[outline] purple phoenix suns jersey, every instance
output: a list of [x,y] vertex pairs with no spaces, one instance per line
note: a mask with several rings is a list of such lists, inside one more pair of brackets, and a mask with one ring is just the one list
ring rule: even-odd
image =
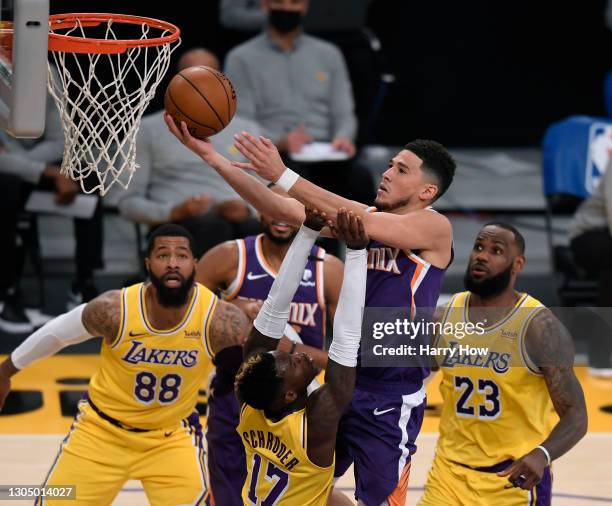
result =
[[[406,307],[406,317],[414,317],[417,308],[435,308],[440,293],[442,281],[446,270],[432,265],[418,256],[418,252],[390,247],[378,241],[371,241],[368,247],[368,266],[365,307]],[[357,384],[359,388],[370,391],[408,394],[418,391],[422,386],[422,381],[430,373],[426,367],[359,367],[357,373]],[[453,253],[451,249],[451,262]]]
[[[289,323],[295,328],[304,344],[322,349],[324,345],[326,326],[326,311],[324,293],[324,262],[325,250],[315,245],[311,251],[302,279],[290,307]],[[263,255],[262,242],[264,234],[250,236],[236,241],[239,252],[239,260],[236,278],[227,289],[224,296],[227,301],[236,298],[261,301],[266,299],[277,273],[268,263]]]

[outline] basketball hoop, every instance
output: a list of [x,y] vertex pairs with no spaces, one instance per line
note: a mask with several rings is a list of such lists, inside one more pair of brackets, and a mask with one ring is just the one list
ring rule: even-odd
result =
[[135,146],[136,136],[143,113],[154,96],[156,89],[169,67],[171,54],[180,43],[180,30],[173,24],[151,18],[103,13],[75,13],[49,16],[49,46],[57,71],[49,65],[49,91],[58,106],[65,139],[64,155],[61,167],[62,173],[79,182],[84,192],[91,193],[98,190],[104,196],[116,182],[126,190],[137,167]]

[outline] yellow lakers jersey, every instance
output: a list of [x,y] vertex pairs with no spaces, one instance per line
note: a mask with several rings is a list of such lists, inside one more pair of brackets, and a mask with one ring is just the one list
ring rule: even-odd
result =
[[100,368],[90,382],[89,393],[90,399],[101,411],[128,426],[150,430],[171,426],[191,414],[196,404],[199,389],[213,370],[213,355],[209,341],[210,323],[217,301],[216,296],[202,285],[196,284],[183,319],[175,328],[167,330],[156,330],[148,320],[145,296],[147,285],[141,283],[122,289],[121,320],[120,329],[113,343],[102,343]]
[[446,459],[473,467],[486,467],[510,459],[517,459],[541,443],[549,434],[554,424],[555,417],[552,404],[543,376],[527,355],[525,347],[525,332],[531,320],[544,306],[537,300],[523,293],[514,308],[503,318],[488,327],[482,324],[468,332],[458,332],[469,320],[469,292],[462,292],[453,296],[446,309],[442,327],[450,332],[441,334],[438,347],[457,351],[453,356],[445,355],[441,362],[442,380],[440,386],[443,402],[437,453]]
[[294,412],[275,422],[267,419],[263,412],[244,404],[241,409],[240,420],[237,430],[241,437],[245,448],[247,465],[247,477],[242,492],[244,504],[272,504],[280,506],[325,506],[333,483],[334,462],[330,467],[320,467],[311,462],[307,455],[307,418],[305,409]]

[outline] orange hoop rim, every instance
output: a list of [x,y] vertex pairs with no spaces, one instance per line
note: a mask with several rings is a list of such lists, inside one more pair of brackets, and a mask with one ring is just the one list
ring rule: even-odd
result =
[[150,27],[171,32],[167,35],[160,37],[145,39],[102,39],[81,37],[49,32],[48,50],[55,52],[101,54],[116,54],[125,52],[128,48],[139,47],[150,47],[166,45],[177,41],[180,36],[180,30],[176,25],[159,19],[122,14],[104,13],[69,13],[65,14],[56,14],[49,16],[49,30],[74,28],[79,21],[82,26],[96,26],[109,21],[126,24],[143,25],[149,25]]

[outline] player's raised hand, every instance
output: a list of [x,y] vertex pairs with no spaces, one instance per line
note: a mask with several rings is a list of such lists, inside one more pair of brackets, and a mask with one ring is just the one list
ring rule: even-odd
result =
[[345,208],[339,208],[337,215],[336,223],[327,222],[334,237],[338,239],[346,242],[348,248],[357,250],[365,248],[368,244],[370,240],[366,233],[362,218]]
[[277,148],[271,140],[264,137],[256,137],[245,131],[240,135],[235,135],[235,146],[242,155],[250,161],[248,163],[236,162],[231,162],[233,166],[240,168],[253,170],[258,173],[261,177],[271,182],[276,182],[284,172],[286,168],[284,163]]
[[306,208],[305,211],[306,217],[304,223],[304,225],[312,230],[319,231],[325,226],[327,222],[327,218],[326,214],[315,209]]
[[169,129],[178,140],[189,149],[199,156],[212,167],[217,167],[224,157],[217,153],[210,140],[208,139],[200,139],[192,136],[189,132],[185,123],[182,121],[179,129],[171,115],[166,112],[164,114],[164,119]]
[[534,487],[541,481],[544,471],[548,464],[548,462],[543,452],[537,448],[510,464],[507,468],[496,474],[501,477],[507,477],[512,486],[521,488],[525,490],[530,490]]

